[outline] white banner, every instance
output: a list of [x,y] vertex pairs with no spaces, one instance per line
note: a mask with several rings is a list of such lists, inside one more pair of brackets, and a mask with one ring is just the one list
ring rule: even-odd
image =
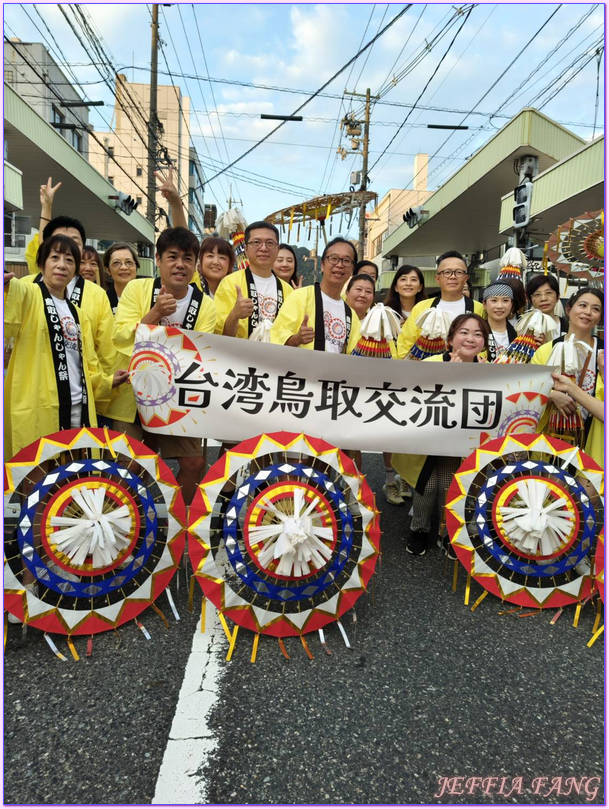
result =
[[551,370],[548,366],[469,364],[384,360],[324,353],[172,328],[139,325],[130,370],[142,425],[151,432],[239,441],[261,433],[281,430],[318,436],[341,448],[454,456],[465,456],[488,438],[515,432],[534,432],[552,385]]

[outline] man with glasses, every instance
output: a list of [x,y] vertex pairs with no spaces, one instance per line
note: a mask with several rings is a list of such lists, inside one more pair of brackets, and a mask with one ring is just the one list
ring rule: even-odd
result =
[[336,237],[327,244],[321,256],[322,278],[321,283],[295,290],[280,312],[271,330],[271,339],[273,343],[336,353],[351,353],[358,341],[360,334],[360,322],[358,316],[340,296],[345,283],[352,275],[357,259],[357,254],[352,243],[341,237]]
[[[468,277],[468,271],[466,263],[462,255],[457,250],[450,250],[439,256],[437,260],[436,278],[440,289],[440,295],[434,298],[429,298],[421,301],[414,306],[409,317],[405,322],[397,341],[397,355],[400,360],[406,358],[421,334],[421,326],[416,323],[422,314],[427,310],[433,307],[448,314],[450,323],[457,316],[466,312],[472,312],[484,317],[484,308],[482,304],[463,294]],[[443,349],[436,353],[442,353]]]
[[217,288],[214,298],[218,318],[216,328],[217,333],[240,338],[249,338],[256,327],[265,319],[273,322],[287,297],[292,293],[292,287],[274,275],[272,271],[279,250],[279,233],[276,227],[268,222],[257,221],[249,224],[245,231],[245,250],[250,268],[230,273],[223,278]]

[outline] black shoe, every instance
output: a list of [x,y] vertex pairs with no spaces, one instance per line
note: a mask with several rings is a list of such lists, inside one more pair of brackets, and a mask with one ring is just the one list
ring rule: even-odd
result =
[[411,532],[406,544],[406,551],[412,555],[419,556],[425,555],[427,548],[427,534],[424,532]]
[[454,549],[447,535],[444,535],[441,541],[444,554],[448,559],[452,560],[456,560],[457,556]]

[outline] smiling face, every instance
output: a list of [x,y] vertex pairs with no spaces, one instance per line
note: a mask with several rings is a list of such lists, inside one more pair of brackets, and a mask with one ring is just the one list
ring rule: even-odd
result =
[[287,282],[290,281],[296,269],[294,258],[290,250],[284,249],[279,249],[278,254],[273,266],[273,273],[281,279]]
[[246,255],[252,270],[266,273],[270,272],[277,257],[278,249],[278,242],[274,231],[267,228],[254,228],[249,232],[248,239],[245,248]]
[[109,264],[109,271],[115,285],[123,286],[136,277],[137,267],[130,250],[126,248],[121,248],[112,252]]
[[85,252],[81,259],[80,268],[80,274],[84,279],[95,283],[99,283],[98,277],[99,267],[96,259],[93,254]]
[[484,307],[486,310],[490,319],[494,321],[502,321],[506,319],[511,315],[513,300],[507,296],[502,296],[498,295],[488,297],[484,302]]
[[76,263],[72,254],[65,252],[61,252],[57,249],[51,249],[42,270],[42,279],[49,290],[55,297],[63,297],[65,289],[74,276],[76,271]]
[[423,286],[420,281],[417,274],[414,270],[412,270],[403,274],[398,278],[395,284],[395,289],[401,299],[412,300],[416,297],[417,293],[423,289]]
[[336,289],[342,290],[344,283],[352,276],[354,264],[354,252],[351,244],[340,242],[332,245],[322,262],[322,289],[325,285],[324,291],[331,290],[336,291]]
[[170,293],[179,300],[186,295],[188,286],[191,280],[195,269],[196,257],[194,251],[190,250],[185,251],[176,246],[168,246],[162,255],[156,254],[156,260],[162,283]]
[[602,315],[602,305],[599,299],[595,294],[589,293],[583,293],[575,302],[571,307],[568,315],[570,330],[577,331],[581,333],[591,334],[595,326],[600,323]]
[[543,283],[531,296],[531,302],[534,308],[536,308],[545,314],[553,314],[558,299],[558,295],[552,288],[549,283]]
[[373,303],[374,299],[374,287],[372,283],[363,279],[357,279],[346,293],[346,300],[349,306],[353,308],[360,319],[366,314]]
[[202,254],[200,262],[201,274],[207,281],[211,289],[214,290],[222,279],[228,274],[230,267],[230,262],[229,257],[219,252],[217,245],[211,251],[207,251]]
[[485,343],[484,334],[478,321],[473,318],[469,318],[463,321],[453,336],[451,345],[449,345],[449,350],[453,353],[457,353],[463,362],[472,362],[477,355],[485,349]]
[[438,266],[436,272],[436,278],[443,298],[451,299],[455,300],[462,297],[464,287],[468,279],[467,267],[464,261],[456,257],[450,257],[442,260]]

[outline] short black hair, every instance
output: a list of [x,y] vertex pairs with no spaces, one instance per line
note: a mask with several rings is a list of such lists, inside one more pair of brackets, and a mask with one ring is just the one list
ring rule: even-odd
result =
[[49,221],[43,230],[42,235],[42,240],[44,241],[50,237],[58,228],[73,228],[79,231],[84,246],[86,240],[85,229],[80,221],[71,217],[65,216],[57,216]]
[[556,294],[560,298],[560,290],[558,281],[555,276],[549,274],[539,273],[528,279],[526,286],[526,294],[529,300],[530,301],[533,294],[542,286],[547,283]]
[[330,248],[337,244],[343,243],[349,245],[353,252],[353,260],[355,265],[357,262],[357,252],[355,247],[352,242],[341,236],[337,236],[329,242],[326,245],[322,253],[321,260],[322,262],[324,260]]
[[[376,278],[378,281],[379,273],[379,269],[377,265],[373,262],[364,258],[363,260],[357,262],[355,265],[353,274],[356,275],[362,271],[364,267],[369,266],[374,268],[376,272]],[[363,272],[368,275],[370,273]]]
[[450,258],[456,258],[461,260],[467,267],[467,263],[463,255],[459,251],[455,250],[448,250],[439,256],[436,260],[436,268],[444,260]]
[[217,249],[218,254],[225,256],[229,259],[229,274],[233,271],[235,263],[235,256],[233,247],[227,240],[218,236],[206,236],[201,243],[199,253],[199,263],[201,260],[204,253],[213,253],[214,249]]
[[199,242],[196,236],[189,230],[183,227],[166,228],[160,235],[156,244],[156,252],[160,258],[166,250],[175,247],[185,252],[190,251],[194,254],[195,260],[199,252]]
[[276,226],[271,223],[267,222],[263,220],[259,220],[252,223],[247,226],[244,233],[244,239],[246,244],[248,243],[249,239],[250,232],[255,229],[267,229],[273,232],[278,242],[279,242],[279,232]]
[[36,262],[39,269],[43,270],[50,253],[54,250],[60,253],[71,254],[75,261],[76,269],[76,274],[78,274],[80,269],[81,256],[80,249],[77,243],[71,238],[62,234],[57,234],[49,237],[42,242],[37,250]]

